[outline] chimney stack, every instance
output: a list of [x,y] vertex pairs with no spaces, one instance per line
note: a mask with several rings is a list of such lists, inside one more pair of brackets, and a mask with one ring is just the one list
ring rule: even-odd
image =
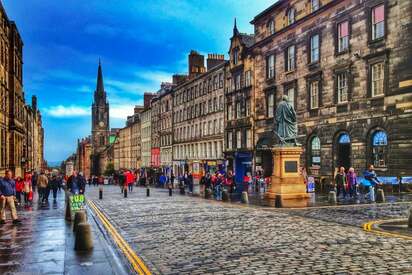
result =
[[193,78],[205,72],[206,70],[204,66],[204,56],[193,50],[192,50],[189,55],[188,59],[189,73],[189,78]]
[[207,63],[207,69],[208,71],[213,68],[222,63],[225,62],[224,55],[220,54],[216,54],[212,53],[214,54],[208,54]]

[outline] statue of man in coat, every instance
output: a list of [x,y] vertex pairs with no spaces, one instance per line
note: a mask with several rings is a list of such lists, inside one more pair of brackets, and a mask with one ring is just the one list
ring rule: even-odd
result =
[[276,123],[276,130],[275,132],[279,138],[282,145],[290,144],[297,145],[297,141],[296,140],[298,131],[297,126],[296,113],[293,106],[289,103],[287,95],[283,95],[282,100],[278,105],[276,111],[275,117]]

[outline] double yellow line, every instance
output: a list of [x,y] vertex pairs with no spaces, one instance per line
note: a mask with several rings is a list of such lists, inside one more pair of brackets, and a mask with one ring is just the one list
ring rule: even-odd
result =
[[140,275],[151,275],[150,271],[141,259],[136,254],[131,248],[128,244],[121,236],[107,218],[98,208],[93,201],[87,199],[87,202],[94,211],[101,221],[106,229],[110,234],[117,245],[119,247],[130,263],[135,271]]
[[390,237],[400,238],[408,240],[412,240],[412,237],[400,234],[392,233],[380,230],[374,229],[374,225],[377,224],[383,223],[385,221],[376,220],[378,221],[373,221],[363,224],[363,226],[362,226],[364,231],[373,233],[379,235]]

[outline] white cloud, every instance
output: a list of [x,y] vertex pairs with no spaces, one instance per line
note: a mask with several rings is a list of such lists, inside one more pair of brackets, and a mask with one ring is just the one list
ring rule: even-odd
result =
[[110,111],[109,111],[111,119],[112,118],[125,119],[128,117],[126,116],[131,116],[134,112],[134,106],[136,106],[131,104],[129,105],[114,105],[110,107]]
[[53,106],[46,108],[43,110],[45,114],[52,117],[63,118],[68,117],[89,116],[91,115],[90,108],[90,107],[79,106],[71,105],[72,106],[56,105],[58,106]]
[[[58,105],[56,106],[52,106],[48,108],[44,108],[43,111],[46,115],[57,118],[65,118],[85,116],[91,116],[91,108],[87,106],[77,106],[73,105],[69,106]],[[115,119],[121,119],[125,120],[129,116],[133,115],[134,111],[134,106],[143,103],[140,101],[135,104],[132,103],[128,104],[116,104],[110,105],[109,114],[110,112],[110,118]]]

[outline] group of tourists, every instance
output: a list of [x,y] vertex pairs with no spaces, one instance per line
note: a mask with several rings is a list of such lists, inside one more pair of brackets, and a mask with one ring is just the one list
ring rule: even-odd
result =
[[13,222],[13,224],[20,224],[21,222],[18,218],[16,207],[16,205],[28,208],[32,206],[33,202],[34,192],[38,191],[38,202],[43,205],[48,204],[50,193],[53,193],[53,200],[56,201],[58,192],[63,186],[63,177],[56,174],[47,174],[43,171],[39,174],[36,172],[26,172],[23,177],[13,177],[11,170],[6,170],[4,177],[0,177],[0,225],[5,224],[6,216],[6,208],[9,208]]
[[352,167],[348,169],[348,172],[346,172],[344,167],[340,167],[338,172],[335,177],[335,181],[333,187],[335,190],[338,198],[342,197],[343,199],[350,198],[357,198],[362,195],[361,188],[366,189],[365,198],[371,201],[375,201],[375,196],[377,189],[381,188],[383,184],[378,178],[373,165],[369,165],[367,170],[365,170],[363,174],[364,180],[360,182],[354,168]]

